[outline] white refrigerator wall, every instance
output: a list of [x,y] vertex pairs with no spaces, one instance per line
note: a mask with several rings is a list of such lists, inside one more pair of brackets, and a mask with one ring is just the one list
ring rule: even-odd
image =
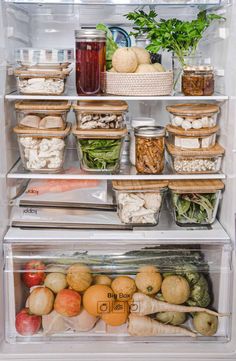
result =
[[[82,7],[71,5],[47,5],[40,7],[36,5],[6,5],[3,0],[0,3],[2,13],[0,19],[0,63],[1,67],[0,98],[1,121],[0,144],[0,189],[1,193],[0,202],[0,234],[2,238],[6,230],[9,214],[8,199],[7,195],[9,191],[6,186],[5,176],[18,158],[17,145],[11,131],[15,121],[12,102],[4,102],[4,94],[15,90],[15,82],[10,69],[14,59],[14,48],[23,46],[74,47],[74,31],[79,25],[94,24],[100,21],[105,21],[111,24],[123,25],[123,19],[122,14],[127,12],[131,9],[123,6],[111,7]],[[136,360],[146,358],[153,360],[183,359],[190,360],[209,359],[213,360],[222,359],[236,359],[236,330],[234,326],[231,342],[224,344],[216,343],[212,344],[202,343],[170,344],[166,342],[154,344],[135,343],[131,344],[99,342],[99,344],[91,343],[81,343],[68,345],[60,344],[55,345],[45,344],[43,347],[39,345],[8,345],[3,340],[0,350],[0,359],[5,360],[27,359],[34,360],[48,359],[63,360],[92,360],[119,360],[123,359]],[[236,107],[236,73],[235,69],[236,47],[236,1],[234,0],[233,6],[226,8],[227,23],[222,25],[223,30],[209,33],[209,41],[203,47],[208,50],[209,54],[219,70],[224,70],[224,78],[219,79],[220,88],[230,97],[230,101],[222,104],[223,116],[220,123],[221,129],[220,143],[227,149],[224,164],[224,170],[227,176],[226,187],[220,214],[220,221],[232,239],[235,238],[234,216],[236,209],[236,189],[235,185],[236,169],[236,129],[235,125]],[[132,103],[132,107],[139,115],[144,109],[149,112],[149,116],[156,116],[164,123],[168,121],[162,102],[157,102],[151,105],[146,102],[140,102],[139,106]],[[197,11],[195,7],[186,7],[177,10],[173,9],[169,11],[164,7],[160,7],[160,12],[169,16],[176,15],[178,10],[182,17],[191,16]],[[3,325],[4,305],[1,298],[0,322],[1,338],[3,339]],[[236,307],[234,307],[232,324],[236,325]],[[2,271],[0,289],[2,289]],[[236,297],[231,301],[235,305]],[[72,87],[73,79],[70,84]]]

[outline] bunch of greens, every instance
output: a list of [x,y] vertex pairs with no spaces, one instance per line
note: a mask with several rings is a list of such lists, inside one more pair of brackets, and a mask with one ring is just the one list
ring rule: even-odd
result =
[[116,168],[119,162],[120,153],[121,147],[121,139],[95,139],[93,140],[79,140],[79,146],[81,150],[83,157],[83,162],[88,168],[95,169],[103,169],[112,170]]
[[198,268],[197,267],[190,264],[186,264],[182,266],[175,266],[174,268],[174,272],[172,273],[166,273],[162,275],[165,277],[172,274],[177,274],[182,276],[185,277],[189,284],[191,291],[189,299],[186,302],[187,305],[191,306],[208,307],[211,302],[210,292],[209,285],[207,280],[203,274],[198,272]]
[[97,31],[98,30],[100,30],[105,31],[106,35],[106,69],[109,70],[112,68],[112,57],[114,53],[118,48],[118,46],[114,40],[111,32],[107,26],[101,23],[96,26]]
[[172,201],[175,209],[176,220],[181,223],[190,223],[205,224],[209,224],[212,222],[217,196],[215,193],[203,194],[191,193],[193,194],[183,194],[173,193],[172,197]]
[[175,18],[166,20],[164,19],[156,20],[157,14],[153,9],[147,15],[143,10],[139,10],[126,14],[126,17],[130,20],[134,22],[136,32],[132,33],[135,37],[141,34],[145,34],[150,41],[150,45],[147,46],[147,50],[151,51],[152,53],[156,53],[161,50],[165,50],[170,52],[174,52],[178,58],[180,63],[184,66],[186,56],[194,55],[197,49],[199,43],[202,38],[205,31],[214,20],[222,19],[221,16],[214,14],[208,14],[205,10],[198,13],[197,19],[190,21],[182,21]]

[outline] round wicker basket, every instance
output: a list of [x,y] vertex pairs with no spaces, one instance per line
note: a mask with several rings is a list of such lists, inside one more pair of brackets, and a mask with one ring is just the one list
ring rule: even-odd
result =
[[105,92],[108,94],[118,95],[133,96],[160,96],[171,95],[173,88],[173,71],[168,71],[166,72],[144,73],[122,73],[108,72],[104,73],[104,80]]

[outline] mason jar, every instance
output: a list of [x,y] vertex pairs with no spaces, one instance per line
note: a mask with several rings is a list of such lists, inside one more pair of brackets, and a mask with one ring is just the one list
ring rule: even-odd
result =
[[214,82],[215,84],[214,75],[214,71],[212,66],[187,66],[183,69],[182,82],[182,91],[184,95],[189,96],[210,96],[214,94]]

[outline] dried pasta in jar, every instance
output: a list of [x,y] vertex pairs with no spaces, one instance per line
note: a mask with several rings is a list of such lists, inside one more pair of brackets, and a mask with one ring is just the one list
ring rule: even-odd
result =
[[144,127],[139,127],[135,128],[136,148],[136,169],[138,173],[147,174],[159,174],[163,172],[164,166],[164,152],[165,144],[164,140],[165,132],[165,128],[156,126]]

